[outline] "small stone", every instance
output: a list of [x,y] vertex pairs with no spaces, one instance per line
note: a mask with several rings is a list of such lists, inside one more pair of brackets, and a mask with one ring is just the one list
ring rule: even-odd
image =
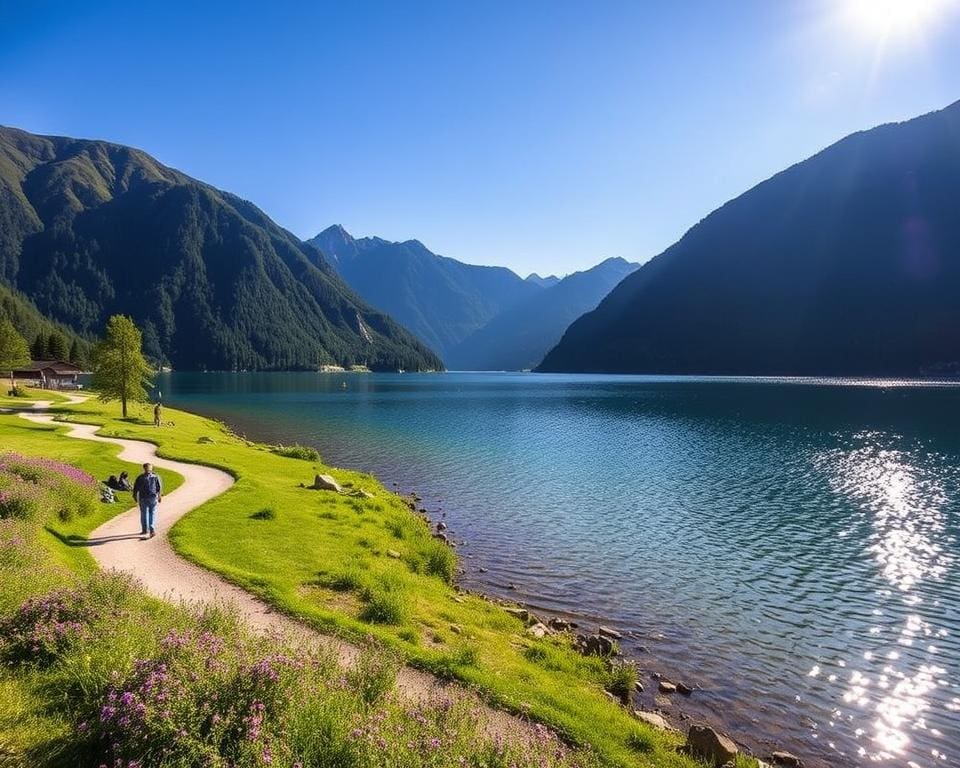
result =
[[439,532],[433,534],[433,538],[441,541],[449,545],[451,542],[449,538],[446,534]]
[[327,490],[334,491],[338,493],[343,492],[341,487],[332,476],[325,474],[316,474],[314,484],[312,487],[317,490]]
[[401,553],[396,550],[390,549],[386,551],[386,555],[391,558],[397,559],[401,559]]
[[565,619],[555,617],[549,620],[549,626],[556,631],[568,631],[577,627],[576,624]]
[[529,611],[527,609],[516,607],[506,607],[505,609],[507,613],[519,619],[525,623],[529,621],[530,617]]
[[802,768],[803,763],[799,758],[791,753],[784,751],[776,751],[771,754],[771,760],[775,765],[784,766],[788,768]]
[[450,631],[457,635],[462,634],[463,630],[462,627],[456,624],[452,624],[450,627]]
[[639,693],[643,693],[645,689],[643,685],[639,680],[635,682],[635,690]]
[[478,569],[480,573],[487,573],[488,571],[488,569],[484,567],[481,567]]
[[636,710],[632,713],[637,719],[656,728],[663,730],[672,730],[669,724],[663,716],[656,713]]
[[363,498],[370,499],[375,498],[375,495],[371,492],[361,488],[358,492],[358,495]]
[[511,583],[507,586],[508,591],[509,590],[515,591],[517,590],[517,586],[515,584]]
[[[444,531],[448,528],[447,527],[445,523],[441,521],[437,523],[436,527],[438,531]],[[421,511],[425,512],[425,509]]]
[[693,725],[689,729],[686,742],[684,746],[685,751],[692,756],[703,759],[716,768],[720,768],[729,762],[736,761],[738,749],[733,741],[708,726]]
[[550,629],[544,624],[538,621],[527,628],[526,634],[536,638],[542,638],[550,634]]
[[677,690],[677,686],[673,683],[666,680],[660,680],[658,683],[658,692],[665,694],[674,694]]
[[600,626],[598,632],[599,635],[618,641],[622,639],[622,634],[614,629],[604,626]]
[[692,694],[693,688],[686,684],[682,682],[678,682],[676,685],[676,690],[680,693],[688,696]]

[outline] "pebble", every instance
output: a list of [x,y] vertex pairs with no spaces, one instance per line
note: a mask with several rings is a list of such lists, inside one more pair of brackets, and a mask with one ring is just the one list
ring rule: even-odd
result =
[[677,686],[671,682],[664,680],[660,680],[658,684],[658,690],[660,693],[669,694],[675,693],[677,690]]

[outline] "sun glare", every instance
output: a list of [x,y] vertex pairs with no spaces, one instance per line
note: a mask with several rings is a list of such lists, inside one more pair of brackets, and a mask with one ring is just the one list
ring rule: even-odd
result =
[[939,16],[954,0],[847,0],[845,9],[848,23],[851,27],[864,36],[883,39],[913,37],[921,35],[937,22]]

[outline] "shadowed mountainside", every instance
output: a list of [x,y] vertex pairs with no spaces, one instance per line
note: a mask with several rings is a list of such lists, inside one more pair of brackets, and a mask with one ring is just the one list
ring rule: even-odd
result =
[[856,133],[765,181],[710,214],[672,246],[623,281],[598,307],[575,322],[538,368],[542,371],[708,374],[882,375],[909,376],[960,372],[960,104],[904,122]]
[[590,269],[569,275],[547,287],[541,292],[505,311],[462,341],[445,357],[448,367],[459,370],[523,370],[535,367],[559,340],[568,326],[584,313],[591,310],[623,279],[640,266],[620,258],[609,258]]
[[443,357],[468,335],[505,310],[543,290],[542,286],[533,281],[526,281],[507,268],[470,265],[433,253],[417,240],[394,242],[375,237],[354,238],[338,224],[328,228],[307,242],[319,250],[353,289],[374,306],[391,315]]

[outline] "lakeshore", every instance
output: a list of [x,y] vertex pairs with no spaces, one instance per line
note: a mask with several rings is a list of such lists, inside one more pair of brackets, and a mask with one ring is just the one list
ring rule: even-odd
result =
[[[377,375],[340,386],[340,377],[305,374],[179,374],[164,381],[164,391],[194,410],[215,415],[258,439],[317,445],[331,463],[367,469],[395,490],[416,491],[434,521],[443,521],[458,541],[465,588],[527,605],[534,614],[568,618],[589,629],[605,623],[623,634],[620,645],[641,670],[696,687],[693,696],[656,696],[657,681],[642,677],[641,709],[661,709],[679,725],[681,712],[742,739],[755,755],[786,747],[812,765],[858,765],[860,749],[877,761],[909,758],[926,767],[931,749],[948,753],[958,736],[950,702],[957,693],[956,635],[950,612],[959,595],[950,542],[957,534],[958,481],[955,406],[960,389],[950,383],[855,380],[449,374],[430,377]],[[939,679],[923,683],[930,669]]]
[[[419,560],[418,550],[435,551],[436,542],[424,528],[418,529],[405,503],[366,475],[339,470],[276,454],[266,446],[247,443],[211,420],[168,409],[170,423],[157,430],[140,417],[123,421],[110,418],[109,407],[90,402],[57,409],[60,419],[99,424],[102,437],[156,442],[163,457],[230,468],[237,480],[232,487],[176,523],[169,537],[178,551],[310,626],[351,640],[371,635],[416,665],[440,676],[463,681],[496,706],[551,724],[573,743],[591,746],[601,758],[619,764],[687,765],[687,759],[674,752],[682,737],[641,724],[603,690],[612,683],[607,663],[599,657],[581,656],[561,636],[537,637],[525,633],[525,622],[489,601],[457,591],[448,578],[438,576],[429,556]],[[244,572],[213,559],[203,544],[213,538],[202,531],[232,531],[223,539],[250,559],[272,558],[280,549],[285,556],[322,553],[323,570],[306,562],[289,592],[276,582],[270,586],[253,563]],[[346,488],[358,487],[376,496],[367,510],[357,497],[331,497],[292,484],[292,472],[308,476],[316,469],[332,472]],[[12,434],[14,445],[53,456],[62,453],[62,425],[33,425],[30,444]],[[256,519],[265,492],[276,512],[273,518]],[[54,528],[50,547],[81,535]],[[362,595],[340,585],[353,579],[367,582]],[[386,585],[394,595],[385,599],[368,591],[376,584]],[[299,515],[305,493],[319,504]],[[344,547],[344,530],[364,533]],[[92,445],[103,472],[103,446]],[[329,569],[336,562],[356,565],[355,569]],[[385,613],[375,615],[362,609],[372,603]],[[636,733],[644,734],[641,751],[636,748]],[[82,559],[86,554],[81,547],[70,556]],[[292,529],[283,525],[287,517],[296,518]],[[4,417],[4,432],[11,430],[10,418]],[[285,529],[285,536],[274,536],[274,529]],[[297,500],[285,505],[283,496]],[[249,533],[238,537],[240,527]]]

